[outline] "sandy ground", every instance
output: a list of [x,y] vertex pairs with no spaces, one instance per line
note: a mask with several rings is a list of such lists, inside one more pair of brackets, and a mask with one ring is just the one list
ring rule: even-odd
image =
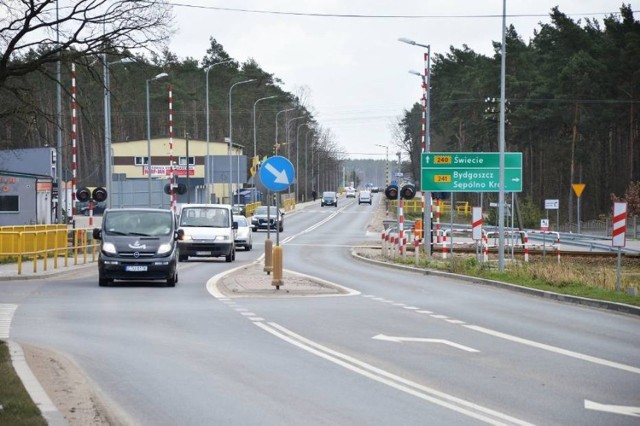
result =
[[[118,408],[108,403],[106,398],[102,397],[99,390],[87,377],[79,366],[72,360],[60,353],[26,344],[22,347],[29,366],[50,398],[66,419],[70,426],[87,426],[124,425],[128,424],[123,415],[118,415]],[[286,283],[282,288],[288,292],[295,287],[309,289],[314,285],[320,294],[327,292],[327,288],[303,277],[285,275]],[[382,232],[382,221],[386,216],[383,193],[374,198],[374,209],[377,201],[381,201],[377,206],[376,211],[367,229],[373,232]],[[242,287],[250,287],[241,272],[235,276],[222,281],[225,286],[224,294],[242,293]],[[88,226],[88,218],[81,217],[78,226]]]

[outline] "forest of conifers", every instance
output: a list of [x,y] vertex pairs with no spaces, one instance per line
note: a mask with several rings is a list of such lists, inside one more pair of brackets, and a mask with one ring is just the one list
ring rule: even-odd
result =
[[[506,115],[505,138],[506,151],[523,153],[523,197],[528,197],[542,207],[544,199],[560,199],[561,206],[571,206],[575,201],[571,183],[582,183],[586,185],[581,198],[582,219],[592,219],[611,214],[611,193],[623,198],[630,183],[640,180],[639,120],[640,116],[640,22],[634,19],[631,6],[622,6],[620,15],[605,18],[602,26],[596,21],[574,21],[556,9],[551,13],[552,21],[540,27],[530,41],[524,42],[513,27],[508,28],[506,39]],[[495,43],[495,57],[482,56],[465,47],[452,49],[446,54],[436,54],[432,60],[431,77],[431,151],[498,151],[498,101],[500,96],[500,45]],[[411,153],[413,173],[419,173],[421,104],[416,102],[399,123],[399,138]]]
[[[554,8],[550,23],[541,25],[530,41],[523,40],[512,25],[506,34],[506,151],[523,153],[523,197],[541,206],[544,199],[560,199],[564,221],[575,217],[575,198],[571,183],[584,183],[586,187],[581,198],[582,219],[587,220],[610,214],[612,193],[623,198],[630,184],[640,180],[639,124],[640,112],[640,22],[635,20],[631,6],[623,5],[619,14],[608,16],[601,22],[594,20],[575,21]],[[174,136],[206,139],[205,70],[212,65],[209,73],[210,141],[223,141],[228,134],[228,92],[233,82],[254,78],[257,82],[233,90],[233,142],[253,146],[253,103],[261,97],[278,96],[257,105],[258,155],[271,155],[275,139],[274,121],[277,110],[294,109],[280,116],[280,138],[286,133],[286,121],[307,114],[315,154],[323,158],[323,169],[339,170],[345,164],[344,151],[332,138],[330,129],[323,129],[305,104],[304,93],[285,93],[277,77],[263,70],[253,59],[242,63],[232,59],[213,37],[204,59],[180,58],[170,50],[151,58],[133,55],[136,63],[117,64],[128,52],[115,49],[107,57],[110,73],[112,136],[114,142],[146,138],[146,106],[145,85],[149,85],[151,137],[168,137],[167,84],[173,85]],[[495,55],[489,58],[465,47],[451,47],[448,53],[432,52],[430,99],[431,151],[498,151],[498,103],[500,92],[500,43],[494,43]],[[46,71],[25,74],[18,85],[3,87],[0,111],[0,148],[56,146],[56,84],[51,77],[56,64],[45,63]],[[87,186],[102,184],[104,173],[104,94],[102,56],[77,60],[78,146],[78,180]],[[405,166],[415,177],[420,175],[422,104],[417,102],[398,119],[397,143],[412,159]],[[71,87],[71,60],[62,55],[63,161],[70,165]],[[14,67],[38,58],[37,50],[28,55],[12,59]],[[148,81],[161,72],[169,73],[169,79]],[[289,123],[293,133],[303,121]]]

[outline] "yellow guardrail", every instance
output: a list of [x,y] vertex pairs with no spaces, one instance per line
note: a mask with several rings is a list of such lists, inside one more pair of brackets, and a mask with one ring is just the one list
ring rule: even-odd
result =
[[38,272],[38,264],[40,259],[44,272],[48,270],[49,261],[53,260],[53,269],[59,268],[59,262],[62,258],[65,267],[69,265],[69,258],[73,259],[73,264],[87,263],[90,256],[92,262],[95,262],[99,244],[91,238],[93,228],[82,228],[70,229],[65,225],[27,225],[25,226],[10,226],[0,227],[0,260],[6,262],[16,262],[18,275],[22,274],[23,262],[33,261],[33,273]]
[[[404,200],[403,206],[403,213],[418,213],[422,212],[422,203],[421,199],[413,199],[411,200]],[[471,215],[471,207],[468,201],[457,201],[456,204],[456,214],[461,215]],[[440,201],[439,205],[440,213],[444,214],[448,214],[451,209],[451,203],[448,201]],[[397,200],[390,200],[390,205],[393,209],[397,209]],[[433,208],[435,212],[435,203]]]

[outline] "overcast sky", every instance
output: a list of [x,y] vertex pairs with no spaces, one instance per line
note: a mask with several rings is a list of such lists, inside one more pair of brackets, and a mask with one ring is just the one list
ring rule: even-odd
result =
[[[405,37],[430,46],[432,54],[449,52],[450,46],[461,48],[465,44],[476,52],[489,56],[493,55],[492,42],[501,40],[502,0],[234,0],[173,0],[177,33],[169,48],[182,59],[190,57],[200,60],[206,55],[210,37],[215,38],[233,58],[243,62],[252,57],[267,72],[282,80],[284,90],[294,93],[303,93],[307,106],[324,127],[331,129],[337,143],[352,158],[384,158],[385,149],[376,145],[393,145],[391,125],[422,96],[420,77],[409,74],[409,70],[424,71],[423,48],[401,43],[398,38]],[[541,22],[548,22],[549,11],[555,6],[575,20],[589,18],[602,22],[605,15],[619,11],[622,2],[606,0],[507,0],[507,25],[513,24],[522,38],[528,43]],[[495,88],[495,97],[500,94],[499,79]],[[242,9],[246,11],[221,10],[225,8]],[[354,15],[359,17],[342,17],[334,15]]]

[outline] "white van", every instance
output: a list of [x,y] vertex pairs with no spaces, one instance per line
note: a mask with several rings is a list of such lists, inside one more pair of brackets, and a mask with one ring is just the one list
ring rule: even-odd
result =
[[225,257],[226,262],[232,262],[235,258],[235,231],[238,225],[233,220],[232,206],[221,204],[183,204],[180,210],[178,226],[179,237],[178,242],[178,260],[182,262],[187,261],[189,257]]

